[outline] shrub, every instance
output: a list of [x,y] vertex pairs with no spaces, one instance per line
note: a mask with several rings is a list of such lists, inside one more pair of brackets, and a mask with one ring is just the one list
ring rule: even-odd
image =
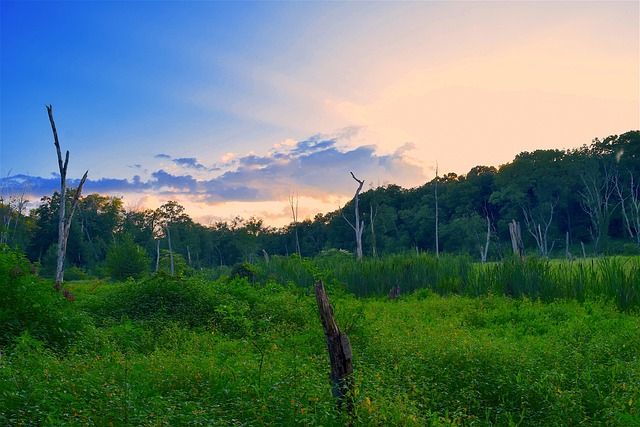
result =
[[631,243],[625,243],[623,246],[623,254],[626,255],[631,256],[640,255],[640,245]]
[[31,337],[55,349],[65,348],[89,326],[89,318],[78,310],[74,305],[60,293],[56,292],[52,283],[39,279],[35,274],[35,269],[23,255],[4,246],[0,250],[0,346],[9,345],[18,337],[27,331]]
[[245,278],[252,282],[254,281],[258,272],[257,267],[250,263],[246,262],[242,262],[234,265],[230,273],[230,278]]
[[123,318],[144,321],[173,321],[188,324],[192,326],[201,326],[207,323],[215,306],[214,302],[205,288],[198,283],[188,283],[183,279],[162,273],[158,273],[137,282],[131,279],[101,292],[83,305],[99,321],[112,320],[119,320]]
[[290,306],[289,301],[294,294],[290,289],[272,283],[262,286],[250,285],[246,279],[224,279],[214,282],[205,281],[195,278],[172,277],[165,274],[157,274],[136,282],[132,280],[103,289],[92,297],[80,302],[81,306],[96,319],[99,325],[110,325],[125,319],[129,321],[145,323],[152,328],[164,328],[169,324],[177,324],[190,327],[209,329],[215,329],[216,333],[222,333],[238,337],[244,337],[269,330],[277,326],[296,329],[306,325],[308,314],[314,312],[308,304],[314,300],[310,297],[307,302]]
[[72,266],[68,268],[65,268],[64,277],[65,280],[73,281],[76,280],[89,280],[91,277],[84,269],[76,266]]
[[150,261],[143,248],[135,244],[132,237],[125,235],[118,241],[111,245],[107,254],[106,261],[107,271],[114,280],[122,281],[131,278],[137,279],[143,276],[149,269]]
[[[184,257],[180,254],[174,251],[173,253],[174,275],[177,276],[193,275],[193,268],[190,267]],[[157,273],[171,274],[171,255],[169,250],[163,249],[160,253],[160,257],[158,269]]]

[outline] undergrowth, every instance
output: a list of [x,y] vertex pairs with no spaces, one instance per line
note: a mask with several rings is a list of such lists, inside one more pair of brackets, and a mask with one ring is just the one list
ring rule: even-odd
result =
[[[494,426],[639,425],[640,371],[640,323],[635,311],[622,312],[612,298],[625,296],[612,285],[610,293],[575,290],[579,298],[543,298],[548,275],[553,275],[554,266],[541,263],[521,277],[511,273],[513,280],[537,280],[539,296],[532,298],[525,293],[502,295],[509,285],[499,282],[474,297],[467,294],[471,282],[449,282],[461,292],[441,295],[437,289],[422,287],[392,300],[385,297],[357,298],[347,291],[348,286],[319,266],[298,261],[311,280],[323,277],[340,327],[349,335],[353,349],[355,412],[350,416],[337,410],[331,394],[330,367],[312,288],[277,280],[275,268],[264,280],[259,269],[254,278],[174,278],[164,275],[119,283],[81,282],[66,285],[75,296],[74,304],[53,289],[52,284],[33,275],[24,258],[6,249],[0,255],[2,294],[2,320],[18,326],[3,328],[0,361],[0,424],[10,426],[175,426],[350,425],[375,426]],[[613,265],[594,273],[603,277],[626,277],[630,264]],[[593,272],[587,267],[572,266],[577,275],[565,279],[564,287]],[[414,267],[393,260],[405,275]],[[459,273],[467,268],[464,260],[452,264]],[[495,265],[494,276],[508,274]],[[367,267],[387,268],[380,261]]]

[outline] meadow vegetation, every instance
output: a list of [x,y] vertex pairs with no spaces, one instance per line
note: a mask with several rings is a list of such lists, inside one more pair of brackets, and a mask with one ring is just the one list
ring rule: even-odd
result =
[[[54,290],[52,281],[39,278],[22,254],[0,248],[0,424],[11,426],[173,426],[350,425],[375,426],[533,426],[602,425],[621,426],[640,425],[640,328],[637,291],[640,280],[640,257],[560,262],[529,258],[482,265],[464,257],[407,254],[359,261],[340,251],[326,252],[315,258],[275,257],[261,262],[173,277],[163,274],[114,281],[82,280],[65,282],[66,298]],[[354,352],[355,412],[350,415],[337,411],[332,395],[326,346],[311,286],[316,279],[323,279],[340,326],[349,336]],[[398,285],[402,295],[390,301],[388,291]]]

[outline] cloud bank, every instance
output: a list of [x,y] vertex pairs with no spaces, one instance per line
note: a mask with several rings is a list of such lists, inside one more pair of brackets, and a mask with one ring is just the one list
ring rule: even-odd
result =
[[[196,158],[173,158],[166,154],[157,154],[156,158],[170,160],[168,170],[160,169],[151,172],[147,181],[136,175],[131,179],[103,178],[86,181],[83,192],[113,195],[134,194],[141,198],[152,196],[167,200],[188,200],[193,203],[215,205],[232,202],[269,202],[286,200],[292,192],[321,201],[352,195],[354,184],[349,172],[374,185],[389,182],[407,186],[418,185],[426,180],[423,169],[408,155],[415,147],[408,142],[389,154],[379,154],[375,145],[348,146],[349,140],[354,131],[343,130],[333,135],[316,135],[299,142],[286,141],[273,146],[272,150],[262,154],[250,153],[243,155],[228,153],[215,164],[204,164]],[[15,191],[24,188],[27,194],[40,197],[50,195],[59,188],[59,176],[40,177],[21,174],[2,178],[3,188]],[[69,185],[77,187],[79,180],[69,179]]]

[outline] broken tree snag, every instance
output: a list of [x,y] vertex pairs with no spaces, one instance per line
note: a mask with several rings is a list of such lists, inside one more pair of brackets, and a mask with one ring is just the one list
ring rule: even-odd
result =
[[362,247],[362,235],[364,227],[364,219],[361,223],[359,213],[359,194],[361,191],[365,180],[359,180],[351,171],[350,173],[353,178],[359,185],[357,189],[354,197],[355,219],[355,226],[350,222],[342,212],[344,218],[353,229],[355,233],[356,237],[356,255],[358,260],[362,259],[363,254]]
[[63,161],[57,131],[52,112],[52,105],[46,107],[54,138],[54,144],[56,148],[57,155],[60,174],[60,199],[59,216],[58,239],[58,248],[55,281],[55,288],[59,293],[64,276],[64,262],[66,254],[66,249],[69,232],[73,215],[80,198],[83,186],[87,178],[88,171],[85,172],[77,188],[71,204],[70,212],[66,214],[66,180],[69,157],[69,151],[66,151],[64,162]]
[[349,414],[353,413],[354,406],[353,401],[353,382],[351,375],[353,370],[352,365],[352,349],[347,335],[341,332],[335,320],[332,308],[328,300],[325,289],[321,280],[316,283],[314,288],[328,349],[331,367],[332,392],[337,401],[338,408],[341,410],[346,403],[346,410]]
[[509,230],[512,244],[512,248],[515,255],[521,259],[525,258],[524,257],[524,249],[521,234],[521,228],[519,223],[514,220],[509,224]]

